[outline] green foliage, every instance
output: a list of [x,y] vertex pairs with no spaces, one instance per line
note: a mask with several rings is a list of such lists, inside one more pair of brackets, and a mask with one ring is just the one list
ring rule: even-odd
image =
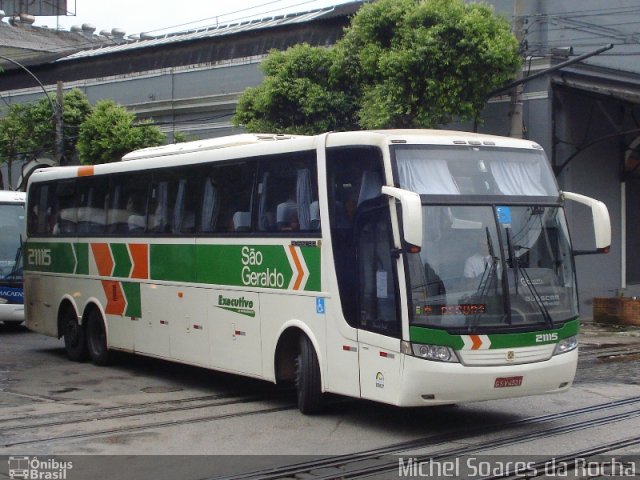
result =
[[260,86],[247,89],[240,99],[234,118],[234,124],[243,126],[252,132],[289,133],[304,134],[355,126],[355,115],[354,100],[349,89],[345,87],[343,76],[333,68],[335,52],[332,50],[301,44],[290,48],[286,52],[272,51],[261,66],[266,78]]
[[5,116],[0,121],[0,155],[3,161],[16,158],[21,152],[25,150],[25,141],[27,129],[25,120],[29,106],[25,104],[11,104]]
[[63,154],[66,159],[70,159],[77,155],[76,146],[78,140],[80,127],[92,112],[92,107],[86,96],[79,89],[75,88],[64,94],[63,101],[63,135],[64,141]]
[[354,17],[343,38],[330,50],[305,46],[294,47],[286,52],[272,52],[264,64],[265,80],[259,87],[247,90],[240,100],[234,122],[252,131],[266,130],[303,133],[360,128],[430,128],[449,123],[454,119],[465,120],[477,118],[485,104],[490,91],[502,85],[514,76],[520,65],[517,40],[510,32],[508,22],[486,5],[465,3],[461,0],[379,0],[363,6]]
[[517,41],[510,31],[506,20],[496,17],[490,7],[479,4],[466,4],[459,0],[433,0],[418,2],[411,0],[381,0],[365,7],[356,17],[340,46],[360,68],[363,94],[359,115],[360,123],[364,128],[414,127],[432,127],[451,122],[454,118],[471,119],[477,116],[483,107],[490,91],[500,86],[513,77],[520,64]]
[[110,100],[100,100],[95,106],[92,112],[80,128],[80,133],[77,146],[81,162],[87,164],[98,164],[119,161],[123,155],[133,150],[141,148],[161,145],[164,141],[164,136],[158,128],[145,121],[134,125],[135,115],[129,112],[123,107]]
[[[134,124],[135,116],[112,101],[98,102],[95,111],[84,94],[79,89],[72,89],[64,94],[63,103],[63,156],[68,160],[74,158],[79,152],[84,163],[101,163],[119,160],[122,155],[134,149],[159,145],[164,142],[164,136],[158,128],[145,122]],[[17,159],[29,160],[41,156],[54,157],[55,147],[55,117],[48,99],[44,98],[34,103],[10,105],[5,116],[0,119],[0,162],[11,162]]]
[[182,143],[195,140],[198,138],[191,135],[189,135],[182,132],[177,131],[173,133],[173,143]]
[[[54,157],[56,135],[55,128],[55,119],[51,104],[46,97],[34,103],[20,104],[13,104],[9,106],[7,113],[0,121],[0,160],[9,162],[19,158],[28,160],[42,156]],[[72,158],[75,153],[75,145],[80,125],[91,111],[91,106],[84,94],[79,89],[73,89],[64,94],[63,102],[64,142],[63,154],[67,159]]]

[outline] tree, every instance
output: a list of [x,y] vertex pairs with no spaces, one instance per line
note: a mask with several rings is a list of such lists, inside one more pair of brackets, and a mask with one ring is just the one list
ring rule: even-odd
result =
[[81,162],[85,164],[98,164],[119,161],[123,155],[133,150],[141,148],[161,145],[165,138],[159,129],[147,122],[135,123],[135,115],[129,112],[123,107],[110,100],[102,100],[97,102],[91,114],[81,126],[77,146]]
[[[476,119],[485,104],[490,91],[506,83],[520,66],[517,39],[510,33],[508,21],[495,15],[490,7],[478,4],[467,4],[460,0],[379,0],[364,5],[354,17],[344,36],[332,50],[308,47],[304,50],[291,49],[283,53],[271,53],[264,64],[265,80],[260,86],[249,90],[241,97],[234,121],[253,131],[277,125],[277,131],[313,133],[331,129],[344,130],[358,126],[362,128],[431,128],[457,120]],[[304,56],[321,57],[326,61],[318,65],[308,61]],[[290,63],[309,65],[310,69],[291,70]],[[305,83],[314,86],[306,89],[294,88]],[[324,117],[333,121],[324,123],[317,120]]]
[[76,146],[78,141],[80,128],[92,111],[92,106],[83,92],[76,88],[64,93],[63,102],[63,156],[68,160],[76,157],[77,153]]
[[[9,184],[11,184],[11,165],[16,159],[30,160],[43,156],[53,156],[55,149],[55,122],[54,113],[51,108],[51,104],[46,97],[34,103],[14,104],[9,106],[6,114],[0,121],[0,160],[7,163],[9,175]],[[85,95],[79,89],[73,89],[65,93],[63,102],[64,140],[63,154],[68,160],[74,156],[79,127],[91,111],[91,106]]]
[[335,63],[335,51],[300,43],[284,52],[273,50],[261,66],[265,76],[263,84],[254,88],[248,88],[241,97],[234,118],[234,123],[255,132],[261,131],[278,133],[283,132],[304,134],[355,126],[354,100],[342,77],[333,67]]
[[[80,126],[88,117],[92,111],[92,107],[85,94],[76,87],[63,94],[63,143],[62,156],[67,162],[77,156],[76,147]],[[29,151],[44,155],[55,156],[56,131],[55,116],[51,110],[51,103],[44,98],[32,105],[26,119],[32,134],[29,139]]]
[[[0,119],[0,157],[3,163],[7,163],[8,173],[8,182],[10,187],[12,184],[12,165],[14,160],[21,157],[24,151],[30,147],[25,146],[25,140],[29,137],[27,134],[26,117],[29,106],[24,104],[12,104],[9,108],[6,116]],[[2,180],[3,186],[4,188],[4,181]]]

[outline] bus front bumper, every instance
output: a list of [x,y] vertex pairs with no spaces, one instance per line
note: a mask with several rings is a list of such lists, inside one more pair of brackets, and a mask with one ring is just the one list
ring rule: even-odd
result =
[[461,364],[430,361],[406,355],[404,357],[402,386],[397,401],[398,406],[420,406],[448,404],[562,392],[569,389],[573,381],[577,367],[578,351],[576,349],[570,352],[554,356],[548,360],[535,363],[486,367],[478,366],[465,366]]
[[20,322],[24,321],[24,305],[20,304],[0,304],[0,321],[16,322]]

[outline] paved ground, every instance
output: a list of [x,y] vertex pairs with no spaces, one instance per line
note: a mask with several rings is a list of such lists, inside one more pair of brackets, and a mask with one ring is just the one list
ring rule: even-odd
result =
[[580,358],[579,367],[576,378],[576,383],[611,382],[640,385],[640,327],[598,324],[587,319],[582,326],[580,340]]

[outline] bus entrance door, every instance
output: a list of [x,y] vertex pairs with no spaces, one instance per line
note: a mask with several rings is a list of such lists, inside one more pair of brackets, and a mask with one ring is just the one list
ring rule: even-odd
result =
[[357,242],[358,274],[358,302],[360,382],[361,396],[365,398],[392,403],[399,389],[400,361],[400,341],[401,325],[397,299],[397,259],[392,256],[392,239],[388,208],[377,208],[361,214],[357,222],[358,238]]

